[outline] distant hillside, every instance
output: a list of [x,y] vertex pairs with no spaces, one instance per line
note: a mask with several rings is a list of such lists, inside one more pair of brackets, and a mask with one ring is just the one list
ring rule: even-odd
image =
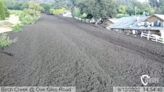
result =
[[25,2],[32,1],[40,3],[50,3],[56,1],[54,0],[16,0],[20,2]]

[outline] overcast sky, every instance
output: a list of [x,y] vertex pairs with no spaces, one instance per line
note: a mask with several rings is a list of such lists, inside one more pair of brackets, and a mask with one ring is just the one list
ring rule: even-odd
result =
[[139,0],[137,1],[144,2],[148,2],[148,0]]

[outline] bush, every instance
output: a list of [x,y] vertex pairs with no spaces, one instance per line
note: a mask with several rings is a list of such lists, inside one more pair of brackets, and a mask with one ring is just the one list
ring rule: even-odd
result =
[[11,14],[15,15],[20,16],[22,12],[21,10],[9,10],[10,14]]
[[7,34],[1,34],[0,37],[0,48],[4,48],[10,46],[12,43],[12,39],[11,41]]
[[81,15],[80,9],[78,8],[74,8],[73,15],[76,17],[80,17]]
[[124,17],[128,17],[130,15],[126,14],[117,14],[116,17],[119,18]]
[[30,15],[34,16],[38,16],[42,13],[40,12],[44,10],[44,9],[45,8],[41,7],[41,5],[37,3],[31,2],[30,3],[29,1],[28,6],[26,10],[29,14],[30,12]]
[[5,8],[5,17],[9,17],[10,14],[7,8]]
[[41,12],[37,11],[31,9],[27,9],[23,11],[20,15],[21,16],[19,16],[22,23],[22,24],[26,25],[27,24],[32,24],[36,22],[39,18],[40,17],[40,13]]
[[33,24],[34,20],[33,21],[33,16],[29,14],[26,12],[22,12],[20,16],[20,20],[22,24],[26,25],[27,24]]
[[84,13],[79,17],[83,19],[87,17],[87,15],[88,14]]
[[50,9],[49,12],[49,13],[53,15],[53,13],[54,9]]
[[60,9],[54,9],[53,11],[53,15],[59,15],[64,14],[66,10],[64,9],[66,8],[62,8]]
[[21,32],[22,30],[23,25],[19,24],[17,24],[17,25],[13,27],[13,31],[16,32]]
[[23,11],[20,15],[21,16],[19,16],[21,21],[23,25],[30,24],[32,24],[36,22],[39,18],[41,14],[42,7],[39,6],[41,5],[34,3],[30,2],[28,5],[28,8],[24,10]]

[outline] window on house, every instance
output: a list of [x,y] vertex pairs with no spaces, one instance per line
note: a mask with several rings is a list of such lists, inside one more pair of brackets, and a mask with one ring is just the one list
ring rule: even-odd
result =
[[161,25],[161,21],[159,20],[157,20],[154,24],[155,27],[160,27]]

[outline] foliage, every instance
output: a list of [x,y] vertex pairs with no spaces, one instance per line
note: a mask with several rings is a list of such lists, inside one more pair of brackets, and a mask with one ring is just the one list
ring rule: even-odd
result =
[[53,11],[53,15],[60,15],[65,13],[66,9],[64,8],[60,8],[62,9],[54,9]]
[[22,30],[23,25],[19,24],[17,24],[17,25],[13,27],[13,31],[16,32],[21,32]]
[[42,10],[43,9],[39,4],[31,2],[28,3],[28,8],[23,10],[23,12],[19,15],[21,16],[19,16],[22,23],[22,24],[26,25],[24,24],[32,24],[36,22],[39,18]]
[[9,13],[7,8],[3,0],[0,0],[0,20],[3,20],[7,17],[9,17]]
[[28,3],[23,2],[25,3],[21,2],[16,1],[18,0],[5,0],[6,5],[8,9],[17,10],[22,10],[28,7],[27,6]]
[[116,12],[115,4],[115,0],[73,0],[72,3],[74,5],[78,7],[79,8],[80,8],[81,13],[84,13],[91,14],[96,18],[98,18],[111,17],[115,16]]
[[133,3],[134,7],[135,5],[136,14],[142,14],[147,13],[149,15],[154,13],[155,11],[150,5],[146,3],[134,2]]
[[54,0],[53,7],[55,9],[67,8],[68,4],[68,0]]
[[20,16],[22,12],[22,10],[9,10],[10,14],[14,14],[15,15]]
[[11,41],[7,34],[1,34],[0,37],[0,48],[4,48],[10,46],[12,43],[12,39]]
[[83,19],[87,17],[87,15],[88,14],[84,13],[79,17]]
[[124,5],[120,5],[118,9],[118,13],[121,14],[127,14],[128,7]]
[[160,0],[160,5],[158,9],[158,13],[164,14],[164,0]]
[[33,2],[29,2],[27,8],[33,10],[34,11],[41,12],[43,9],[44,8],[40,6],[40,4]]
[[50,14],[50,9],[52,8],[52,4],[47,4],[43,3],[42,5],[41,3],[41,7],[43,7],[43,8],[42,12],[45,13]]
[[51,14],[53,14],[54,9],[50,9],[49,12]]
[[25,10],[21,13],[20,17],[20,21],[21,19],[22,24],[26,25],[27,24],[31,24],[35,23],[35,22],[39,17],[39,15],[33,15],[36,13],[34,13],[30,10]]
[[76,17],[80,17],[81,13],[80,9],[76,7],[75,7],[73,11],[73,15]]
[[118,14],[117,13],[116,18],[127,17],[130,15],[126,14]]
[[117,14],[118,12],[117,16],[126,16],[131,15],[129,16],[134,15],[151,15],[155,13],[155,9],[148,4],[149,3],[141,3],[135,0],[131,1],[129,5],[123,4],[118,5],[118,7]]

